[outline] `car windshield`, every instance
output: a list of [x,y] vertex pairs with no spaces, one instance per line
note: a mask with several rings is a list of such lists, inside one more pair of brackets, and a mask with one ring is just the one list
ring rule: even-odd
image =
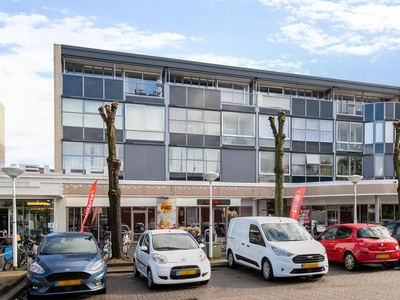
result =
[[275,242],[300,241],[304,241],[314,239],[312,237],[302,225],[298,223],[266,223],[262,224],[262,228],[266,237],[268,241]]
[[159,251],[182,250],[196,249],[198,246],[194,239],[192,238],[190,234],[182,233],[170,233],[166,234],[157,234],[153,235],[152,239],[153,243],[153,249]]
[[85,235],[83,236],[49,236],[45,238],[40,247],[39,252],[42,255],[62,254],[81,253],[97,253],[97,246],[94,237]]
[[387,229],[388,228],[376,226],[370,226],[372,227],[368,227],[360,228],[357,232],[357,237],[360,238],[383,239],[386,239],[391,237]]

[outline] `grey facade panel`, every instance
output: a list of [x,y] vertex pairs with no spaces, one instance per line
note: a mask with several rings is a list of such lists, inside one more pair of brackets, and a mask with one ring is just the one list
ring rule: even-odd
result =
[[321,118],[326,118],[333,119],[333,102],[331,101],[320,101],[320,114]]
[[222,106],[222,110],[225,111],[239,112],[244,113],[255,113],[255,107],[249,106],[234,105],[228,104],[223,104]]
[[84,77],[84,97],[93,98],[103,98],[103,78],[98,78]]
[[209,89],[205,89],[205,103],[204,107],[206,108],[213,109],[218,109],[219,111],[221,104],[220,95],[220,91],[216,90]]
[[306,102],[307,112],[308,113],[306,113],[308,117],[319,117],[320,112],[319,105],[321,101],[315,100],[307,100]]
[[77,76],[64,74],[63,77],[63,96],[71,96],[82,97],[83,95],[83,77],[81,76]]
[[131,145],[125,144],[125,156],[124,165],[125,175],[124,179],[129,180],[148,180],[161,181],[165,180],[165,146],[149,145]]
[[375,174],[374,171],[374,156],[370,155],[372,156],[364,156],[363,163],[363,176],[367,178],[373,178]]
[[256,169],[256,154],[255,150],[242,150],[226,149],[222,149],[221,154],[221,172],[220,177],[222,182],[245,182],[252,183],[256,182],[255,174],[258,173]]
[[305,99],[301,99],[293,98],[292,101],[292,115],[295,116],[300,116],[304,117],[306,115],[305,106]]
[[117,100],[123,100],[123,81],[121,80],[105,79],[105,97],[106,99]]
[[363,116],[349,115],[337,115],[337,118],[335,118],[339,121],[343,121],[358,122],[362,122],[363,120]]
[[133,96],[126,96],[125,102],[135,103],[140,104],[151,104],[164,105],[164,98],[155,97],[151,97]]
[[387,177],[395,177],[395,171],[393,161],[393,156],[391,155],[385,155],[384,160],[385,160],[384,163],[385,164],[384,169],[385,171],[384,176]]
[[170,86],[170,103],[171,105],[186,106],[186,89],[185,87],[177,86]]
[[80,141],[83,140],[83,128],[81,127],[70,127],[64,126],[63,129],[63,140],[76,140]]

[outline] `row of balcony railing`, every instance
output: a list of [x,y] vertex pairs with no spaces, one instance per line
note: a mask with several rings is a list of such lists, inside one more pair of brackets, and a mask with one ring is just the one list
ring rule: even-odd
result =
[[[248,93],[241,91],[232,91],[220,90],[221,94],[221,102],[225,104],[231,104],[249,106],[255,106],[269,108],[275,108],[287,110],[291,110],[291,98],[282,96],[282,97],[276,95],[272,96],[265,93]],[[125,95],[133,95],[155,97],[163,97],[163,86],[157,83],[141,83],[125,81]],[[363,104],[359,102],[336,100],[337,114],[356,115],[363,116]]]

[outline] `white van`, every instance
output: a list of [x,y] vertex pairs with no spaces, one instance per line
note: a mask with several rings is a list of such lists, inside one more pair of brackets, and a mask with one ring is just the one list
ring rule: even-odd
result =
[[228,265],[233,268],[237,264],[256,269],[261,270],[265,280],[271,280],[275,277],[294,277],[309,276],[315,278],[319,278],[327,274],[329,268],[327,256],[325,248],[309,234],[305,228],[297,221],[291,218],[277,217],[239,217],[231,219],[229,226],[227,237],[227,250]]

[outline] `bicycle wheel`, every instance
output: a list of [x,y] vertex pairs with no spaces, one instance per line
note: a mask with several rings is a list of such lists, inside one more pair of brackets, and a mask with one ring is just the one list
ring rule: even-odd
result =
[[123,246],[123,253],[126,254],[128,253],[128,251],[130,244],[128,243],[124,243]]
[[27,262],[27,257],[26,253],[19,253],[18,256],[18,266],[24,266]]

